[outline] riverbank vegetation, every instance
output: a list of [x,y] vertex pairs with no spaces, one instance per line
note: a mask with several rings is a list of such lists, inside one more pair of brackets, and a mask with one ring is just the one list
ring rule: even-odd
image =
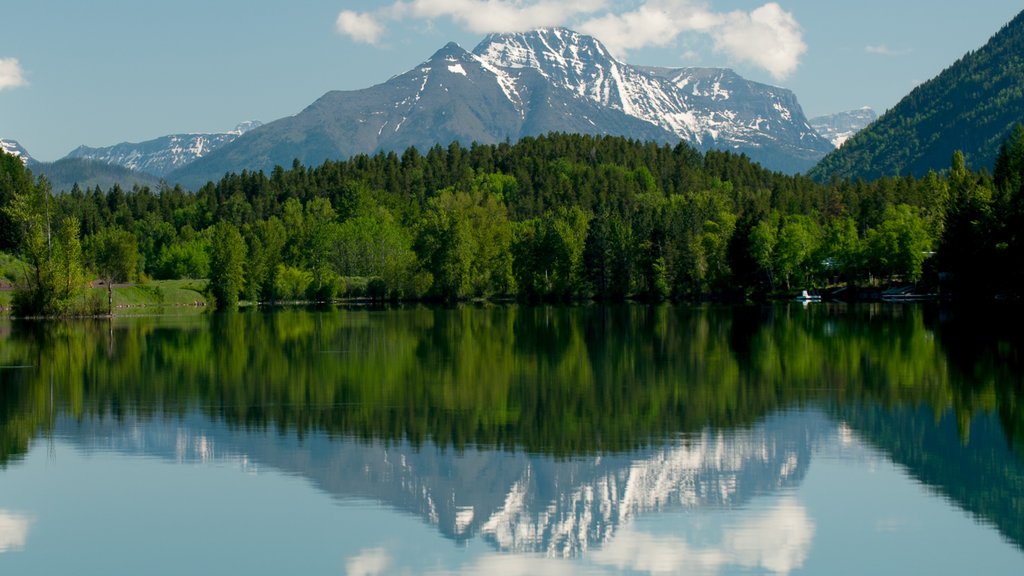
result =
[[16,283],[15,312],[22,315],[65,315],[73,312],[86,278],[103,278],[108,284],[151,279],[209,279],[209,293],[217,307],[234,307],[238,302],[327,301],[342,297],[447,300],[511,298],[535,301],[748,299],[826,287],[876,288],[893,284],[918,284],[929,292],[985,298],[1020,296],[1024,166],[1024,130],[1018,129],[1003,147],[993,173],[968,171],[958,154],[946,174],[821,183],[768,171],[740,156],[715,150],[702,155],[684,144],[670,147],[618,138],[554,134],[509,144],[435,147],[423,154],[414,149],[307,166],[226,175],[193,193],[177,187],[81,190],[55,196],[12,156],[0,156],[0,251],[18,255],[27,265]]

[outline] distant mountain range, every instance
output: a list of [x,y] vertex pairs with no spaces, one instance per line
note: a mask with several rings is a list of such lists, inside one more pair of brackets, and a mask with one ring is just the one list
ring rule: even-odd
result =
[[963,152],[969,166],[975,169],[992,169],[999,148],[1016,124],[1024,121],[1024,32],[1024,12],[1005,26],[983,47],[967,54],[934,78],[920,85],[869,127],[850,139],[842,148],[828,155],[809,174],[819,179],[857,177],[871,180],[882,176],[909,175],[922,176],[931,170],[946,170],[956,149]]
[[263,123],[256,121],[249,121],[239,124],[234,130],[223,133],[195,133],[170,135],[139,143],[121,143],[113,146],[97,148],[81,146],[68,154],[65,158],[92,160],[123,167],[133,171],[149,174],[158,177],[164,177],[173,171],[186,165],[231,142],[249,130],[259,127]]
[[0,150],[20,158],[37,176],[45,176],[54,192],[69,192],[76,183],[83,191],[98,186],[105,191],[117,184],[126,189],[136,185],[155,187],[161,183],[157,176],[143,172],[136,171],[124,166],[104,160],[96,159],[66,157],[55,162],[38,162],[16,141],[9,139],[0,139]]
[[823,137],[829,140],[837,149],[853,136],[865,128],[877,119],[877,115],[869,106],[855,110],[837,113],[811,118],[809,122],[814,129]]
[[[92,174],[92,182],[166,181],[194,188],[231,172],[289,166],[296,159],[307,165],[381,151],[402,151],[414,145],[422,151],[452,142],[492,144],[550,132],[618,135],[660,143],[686,142],[700,150],[723,149],[743,153],[771,169],[792,173],[805,171],[819,179],[854,177],[870,179],[888,175],[918,174],[947,168],[953,151],[962,150],[972,168],[990,168],[1000,145],[1024,111],[1024,13],[1020,14],[978,51],[969,53],[932,80],[921,85],[880,118],[867,108],[807,120],[793,92],[746,80],[728,69],[702,68],[673,69],[633,66],[615,60],[597,39],[560,28],[487,36],[471,53],[451,42],[416,68],[371,88],[327,93],[298,114],[263,125],[251,121],[227,133],[171,135],[140,143],[125,143],[103,148],[80,147],[56,164],[35,171],[46,173],[65,160],[84,161],[60,165],[61,185],[87,179],[74,173],[78,167]],[[33,163],[28,153],[14,140],[0,140],[3,149]],[[97,175],[105,163],[133,171]]]
[[249,130],[263,125],[258,121],[250,121],[239,124],[233,131],[219,133],[194,133],[170,135],[139,143],[121,143],[113,146],[97,148],[81,146],[60,160],[53,162],[36,162],[16,140],[0,139],[0,147],[3,151],[21,158],[36,174],[45,176],[54,191],[63,192],[70,191],[76,183],[83,191],[98,186],[104,191],[116,184],[124,188],[130,188],[135,185],[157,187],[167,174],[190,163],[237,138]]
[[471,53],[451,42],[419,66],[380,85],[360,90],[329,92],[300,113],[259,127],[167,176],[169,180],[194,186],[222,176],[225,172],[290,165],[295,158],[308,165],[379,151],[400,151],[414,145],[422,150],[456,141],[491,144],[554,131],[593,134],[610,134],[663,143],[686,142],[702,150],[716,148],[745,153],[770,168],[790,172],[806,170],[834,147],[809,125],[795,96],[787,90],[747,81],[727,69],[659,69],[631,66],[614,59],[597,39],[556,27],[524,33],[488,35]]
[[723,149],[745,154],[769,168],[791,173],[808,169],[834,147],[811,127],[792,91],[745,80],[729,69],[706,68],[669,69],[633,66],[617,61],[597,39],[565,29],[555,28],[522,33],[489,35],[470,53],[451,42],[417,67],[382,84],[361,90],[329,92],[298,114],[266,124],[248,122],[227,133],[170,135],[139,143],[123,143],[103,148],[79,147],[55,165],[63,162],[61,183],[77,181],[70,169],[79,165],[95,177],[97,164],[66,162],[75,159],[125,168],[131,182],[150,176],[194,188],[231,172],[272,169],[275,165],[290,166],[295,159],[309,165],[380,151],[402,151],[414,145],[422,151],[452,142],[493,144],[553,132],[615,135],[667,144],[685,142],[700,150]]

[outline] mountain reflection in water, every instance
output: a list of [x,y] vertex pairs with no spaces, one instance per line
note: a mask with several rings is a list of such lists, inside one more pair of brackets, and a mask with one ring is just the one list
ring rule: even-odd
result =
[[[983,524],[994,526],[1018,552],[1024,548],[1024,465],[1021,456],[1024,415],[1020,335],[974,310],[970,315],[922,306],[822,306],[805,307],[491,307],[299,310],[214,316],[117,319],[112,322],[0,326],[0,487],[44,441],[89,453],[144,455],[162,462],[225,465],[256,475],[271,471],[303,479],[338,502],[371,501],[411,516],[460,547],[483,544],[507,563],[540,574],[552,568],[532,564],[538,557],[579,560],[606,571],[717,573],[748,570],[788,573],[811,564],[816,542],[832,520],[815,514],[800,493],[814,461],[891,463]],[[0,498],[0,551],[31,549],[40,518]],[[349,573],[387,573],[403,563],[388,550],[371,545],[345,557]],[[664,530],[648,530],[650,524],[681,515],[688,520]],[[744,511],[727,522],[714,512]]]

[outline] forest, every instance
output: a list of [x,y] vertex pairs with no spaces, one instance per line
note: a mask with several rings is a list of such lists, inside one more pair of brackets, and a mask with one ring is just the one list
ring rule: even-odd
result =
[[0,251],[19,258],[22,272],[5,279],[14,286],[13,313],[19,317],[106,313],[110,303],[88,302],[81,293],[87,281],[99,279],[107,284],[181,278],[205,279],[212,304],[231,309],[240,303],[327,302],[342,298],[455,301],[474,299],[517,299],[529,301],[712,300],[744,301],[787,296],[801,290],[850,289],[851,294],[904,284],[948,298],[1019,298],[1022,292],[1021,241],[1024,175],[1024,128],[1018,127],[1002,146],[992,172],[967,170],[962,153],[953,155],[947,170],[925,176],[820,182],[765,170],[744,156],[716,150],[702,154],[683,143],[671,147],[613,137],[554,134],[495,145],[461,145],[360,156],[310,167],[298,163],[264,172],[231,173],[192,192],[177,186],[79,189],[55,195],[45,178],[36,178],[14,157],[0,154]]

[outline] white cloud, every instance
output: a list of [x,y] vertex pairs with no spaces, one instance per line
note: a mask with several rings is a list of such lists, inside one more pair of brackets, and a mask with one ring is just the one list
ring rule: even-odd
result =
[[415,18],[432,19],[447,17],[474,33],[495,33],[520,31],[543,27],[564,25],[579,15],[594,13],[605,8],[607,3],[603,0],[577,0],[571,3],[549,0],[540,0],[532,2],[524,2],[517,0],[414,0],[406,4],[396,3],[391,7],[404,6],[408,15]]
[[731,61],[750,64],[762,68],[779,80],[794,72],[807,48],[803,40],[801,28],[792,14],[785,11],[776,3],[767,3],[750,12],[736,11],[724,13],[712,10],[707,3],[695,0],[648,0],[630,12],[604,15],[581,23],[580,29],[602,40],[614,54],[622,55],[630,50],[651,46],[667,46],[682,36],[698,35],[710,38],[716,51],[725,54]]
[[373,15],[365,13],[360,13],[346,10],[339,13],[336,22],[336,29],[338,33],[351,37],[353,40],[364,43],[375,44],[378,42],[383,31],[383,27]]
[[382,548],[375,548],[362,551],[356,556],[349,559],[346,563],[346,573],[350,576],[373,576],[383,574],[390,568],[392,561],[386,550]]
[[807,49],[801,29],[794,16],[774,2],[767,3],[749,12],[742,11],[722,12],[713,10],[705,0],[643,0],[632,3],[624,10],[605,0],[578,0],[572,3],[549,0],[400,0],[375,11],[360,13],[344,11],[338,16],[337,31],[359,42],[377,43],[384,32],[383,22],[413,19],[432,21],[443,17],[474,33],[494,33],[522,31],[541,27],[568,26],[598,38],[615,54],[622,58],[628,51],[651,46],[669,46],[681,39],[685,41],[694,37],[709,39],[715,51],[725,55],[732,62],[748,64],[764,69],[777,79],[782,79],[794,72]]
[[722,16],[709,10],[705,4],[691,0],[647,0],[630,12],[618,13],[610,13],[582,22],[577,26],[580,30],[600,39],[614,53],[621,56],[628,51],[649,46],[668,46],[682,34],[697,32],[702,33],[709,33],[722,22]]
[[26,543],[31,522],[27,517],[0,510],[0,554],[10,551],[19,550],[23,549]]
[[884,44],[880,44],[876,45],[869,45],[865,47],[865,53],[889,57],[901,56],[909,54],[910,50],[906,49],[893,49]]
[[776,3],[768,3],[749,13],[737,12],[729,13],[725,19],[725,23],[712,32],[716,49],[741,62],[753,64],[766,70],[777,79],[785,78],[795,71],[802,55],[806,52],[807,47],[803,40],[800,27],[793,15],[785,11]]
[[0,58],[0,91],[10,88],[14,88],[28,84],[24,77],[24,74],[20,66],[18,59],[14,58]]
[[475,33],[513,32],[543,27],[564,25],[581,14],[591,14],[606,8],[606,0],[578,0],[570,4],[553,0],[536,0],[528,3],[518,0],[418,0],[404,1],[400,0],[371,12],[359,13],[347,10],[340,12],[336,22],[336,31],[359,42],[376,44],[384,30],[382,22],[411,19],[428,20],[447,18],[465,29]]

